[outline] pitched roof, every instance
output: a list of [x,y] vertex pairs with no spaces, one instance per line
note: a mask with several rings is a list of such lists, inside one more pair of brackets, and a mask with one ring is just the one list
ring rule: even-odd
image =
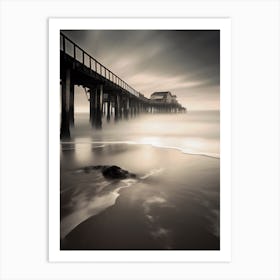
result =
[[164,92],[155,92],[151,95],[153,96],[154,95],[162,95],[163,96],[171,92],[166,91]]

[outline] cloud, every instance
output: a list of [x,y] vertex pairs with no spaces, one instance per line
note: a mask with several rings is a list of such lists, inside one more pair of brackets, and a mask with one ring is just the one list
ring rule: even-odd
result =
[[75,42],[103,64],[114,72],[137,90],[148,96],[154,91],[167,90],[177,95],[179,101],[189,108],[219,109],[220,58],[220,33],[216,30],[116,30],[68,30],[63,32]]

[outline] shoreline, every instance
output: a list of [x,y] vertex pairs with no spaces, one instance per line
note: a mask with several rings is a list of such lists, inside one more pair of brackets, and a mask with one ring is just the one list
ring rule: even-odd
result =
[[[73,168],[66,168],[63,164],[69,162],[67,158],[61,161],[63,170],[70,173],[63,173],[61,191],[67,186],[66,191],[72,186],[74,195],[71,199],[78,202],[77,206],[87,207],[91,211],[95,211],[95,197],[102,195],[118,194],[112,203],[94,215],[87,213],[81,220],[66,236],[61,243],[62,250],[95,250],[134,249],[139,250],[145,249],[160,250],[170,249],[179,250],[219,250],[219,237],[215,237],[215,232],[219,232],[218,228],[219,220],[219,162],[219,158],[183,153],[178,149],[154,146],[150,144],[134,144],[122,142],[115,143],[106,141],[101,141],[110,144],[88,150],[90,163],[83,161]],[[91,165],[108,164],[117,165],[137,174],[141,180],[137,180],[133,185],[126,188],[119,187],[121,182],[109,182],[95,174],[86,174],[72,172],[78,168]],[[75,152],[71,150],[64,150],[65,154],[73,157],[78,150],[74,148]],[[162,168],[161,172],[156,173],[155,170]],[[101,194],[95,191],[101,188]],[[89,145],[94,143],[84,142]],[[99,202],[98,207],[103,207]],[[114,233],[112,238],[109,233]]]
[[93,141],[89,142],[77,141],[60,141],[60,144],[64,145],[71,144],[95,144],[99,144],[103,146],[97,146],[93,148],[99,148],[104,146],[101,144],[116,144],[139,145],[145,145],[150,146],[154,148],[171,149],[176,150],[184,154],[188,155],[192,155],[206,157],[220,160],[220,155],[218,154],[199,153],[193,152],[188,152],[183,149],[185,148],[173,146],[158,145],[150,143],[142,143],[131,141]]

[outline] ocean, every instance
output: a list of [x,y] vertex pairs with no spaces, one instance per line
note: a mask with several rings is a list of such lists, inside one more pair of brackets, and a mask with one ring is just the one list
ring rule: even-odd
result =
[[[71,140],[61,140],[61,187],[60,191],[61,217],[60,233],[62,250],[220,250],[220,165],[219,154],[220,124],[219,111],[197,111],[181,114],[143,114],[130,119],[115,122],[113,118],[108,122],[104,116],[101,129],[94,129],[90,126],[88,114],[75,114],[75,126],[71,130]],[[133,175],[126,178],[106,178],[102,172],[104,167],[117,166]]]

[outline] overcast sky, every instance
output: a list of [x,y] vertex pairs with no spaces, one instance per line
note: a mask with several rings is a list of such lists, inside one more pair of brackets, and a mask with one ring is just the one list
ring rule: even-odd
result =
[[[129,30],[105,31],[81,30],[69,31],[61,31],[100,62],[124,80],[130,85],[148,97],[155,91],[169,91],[177,96],[179,102],[190,110],[214,110],[219,109],[220,71],[220,31],[210,30],[201,31],[197,30],[168,31],[162,30],[157,31],[151,30]],[[88,105],[84,96],[79,89],[76,100],[82,112],[84,107]]]

